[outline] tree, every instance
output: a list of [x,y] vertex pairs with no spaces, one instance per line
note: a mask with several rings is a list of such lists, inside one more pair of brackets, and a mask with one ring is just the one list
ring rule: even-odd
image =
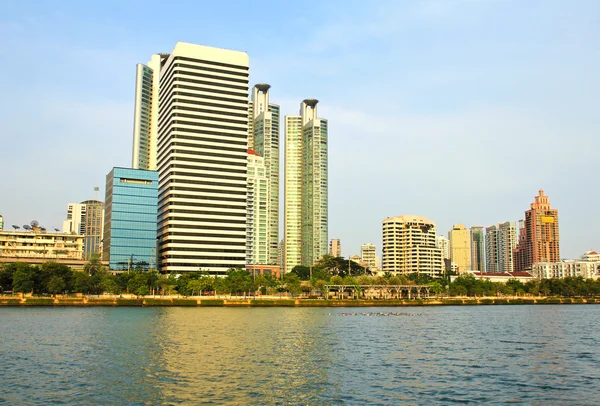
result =
[[310,267],[300,265],[296,265],[292,270],[291,273],[293,273],[297,275],[301,280],[307,280],[310,278],[310,274],[311,272]]
[[87,273],[83,272],[75,272],[73,276],[72,283],[72,287],[74,292],[86,294],[90,292],[91,286],[91,277]]
[[65,291],[66,285],[65,279],[59,276],[52,276],[48,282],[47,285],[47,289],[48,293],[55,294],[57,294]]
[[297,275],[293,273],[289,273],[284,275],[283,280],[285,287],[286,290],[293,295],[298,295],[301,291],[301,286],[300,281]]
[[29,293],[33,293],[37,278],[37,267],[32,267],[27,264],[19,264],[19,265],[13,275],[12,288],[14,292]]
[[430,284],[430,292],[437,296],[439,296],[444,290],[443,286],[437,281],[435,281]]
[[93,276],[98,273],[105,271],[106,271],[105,266],[101,264],[100,258],[98,254],[95,253],[91,255],[90,259],[84,266],[84,270],[88,275]]

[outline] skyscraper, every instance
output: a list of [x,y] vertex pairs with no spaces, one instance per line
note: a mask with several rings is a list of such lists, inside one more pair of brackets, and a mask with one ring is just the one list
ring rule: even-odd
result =
[[109,261],[110,270],[125,270],[136,269],[143,270],[156,269],[157,204],[158,198],[158,175],[156,171],[122,168],[114,168],[106,177],[106,197],[105,218],[103,240],[103,260]]
[[405,215],[385,218],[382,223],[383,237],[382,262],[382,271],[397,274],[419,273],[431,276],[441,276],[444,271],[444,265],[442,257],[442,250],[436,246],[436,227],[434,222],[422,216],[409,216]]
[[269,264],[269,253],[268,234],[269,230],[268,221],[268,210],[267,210],[269,193],[268,180],[266,173],[265,159],[252,150],[248,150],[248,158],[247,181],[248,185],[247,200],[247,242],[246,265]]
[[207,270],[212,274],[222,275],[230,268],[244,268],[246,256],[246,232],[248,121],[248,98],[249,60],[246,53],[178,42],[171,54],[155,54],[148,66],[138,66],[134,128],[133,167],[143,169],[157,169],[159,177],[158,218],[158,258],[160,271],[168,273]]
[[328,134],[327,120],[317,117],[317,99],[306,99],[301,103],[299,116],[286,116],[285,175],[285,206],[284,225],[285,257],[284,270],[289,273],[295,265],[309,266],[328,252],[328,162],[327,158]]
[[137,169],[152,170],[156,170],[157,164],[158,108],[159,103],[160,75],[161,68],[167,59],[168,54],[154,54],[151,58],[147,65],[137,64],[136,69],[136,85],[134,103],[134,130],[132,156],[132,168]]
[[494,225],[486,228],[485,246],[486,266],[486,272],[493,273],[506,273],[514,271],[513,260],[513,251],[517,244],[516,222],[505,222],[500,224]]
[[534,202],[530,204],[530,209],[525,212],[524,228],[520,229],[519,243],[513,253],[515,268],[515,272],[520,272],[525,271],[531,268],[533,264],[541,262],[558,262],[560,259],[558,209],[552,209],[549,201],[543,190],[539,190],[539,195],[535,197]]
[[270,84],[258,84],[254,86],[249,104],[249,116],[248,147],[264,160],[266,187],[266,202],[265,206],[254,207],[255,213],[261,212],[260,216],[265,215],[267,220],[265,226],[253,231],[254,234],[264,234],[266,247],[266,258],[257,264],[279,264],[278,252],[279,236],[279,195],[280,177],[279,173],[280,161],[280,107],[269,102],[269,94]]
[[472,270],[477,271],[483,272],[485,270],[484,259],[484,231],[482,226],[472,226],[470,230],[471,236],[471,264]]
[[455,224],[452,229],[448,233],[448,237],[450,244],[450,251],[451,261],[456,264],[459,273],[462,273],[471,270],[471,238],[469,230],[462,224]]

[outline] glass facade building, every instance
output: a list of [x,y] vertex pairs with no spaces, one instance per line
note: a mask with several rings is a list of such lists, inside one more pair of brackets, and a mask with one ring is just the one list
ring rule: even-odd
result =
[[105,219],[103,243],[103,259],[109,261],[110,270],[131,270],[138,269],[143,270],[156,269],[157,210],[158,204],[158,173],[154,171],[122,168],[114,168],[106,177]]

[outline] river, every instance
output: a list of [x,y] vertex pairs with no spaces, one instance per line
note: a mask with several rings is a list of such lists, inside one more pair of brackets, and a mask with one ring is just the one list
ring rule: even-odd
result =
[[598,404],[600,397],[600,305],[519,305],[513,306],[486,306],[371,308],[126,308],[99,307],[83,308],[1,307],[0,313],[0,404],[158,405],[163,404],[341,405],[366,404],[442,404],[459,403],[569,405]]

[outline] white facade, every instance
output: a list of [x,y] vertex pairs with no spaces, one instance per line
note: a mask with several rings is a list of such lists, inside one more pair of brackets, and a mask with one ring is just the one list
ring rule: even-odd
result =
[[513,260],[513,251],[517,244],[517,231],[515,222],[507,222],[495,225],[486,228],[485,245],[486,273],[509,273],[514,271]]
[[285,173],[284,199],[285,203],[284,224],[285,257],[284,272],[289,272],[296,265],[310,266],[328,252],[328,121],[317,116],[317,99],[306,99],[301,104],[299,116],[286,116]]
[[63,222],[63,233],[74,234],[84,236],[83,259],[89,259],[93,253],[101,255],[102,249],[102,241],[104,225],[104,203],[96,200],[89,200],[79,203],[68,203],[67,218]]
[[154,54],[151,58],[147,65],[139,64],[136,67],[136,85],[134,103],[134,130],[132,154],[132,168],[137,169],[152,170],[156,170],[157,158],[158,116],[159,95],[160,83],[160,70],[165,61],[168,56],[167,54]]
[[582,260],[587,261],[596,261],[600,262],[600,255],[598,252],[594,251],[586,251],[581,257]]
[[249,117],[248,148],[256,152],[264,160],[265,174],[267,185],[266,205],[254,207],[254,211],[262,211],[267,218],[266,230],[254,231],[261,233],[266,232],[267,260],[255,264],[279,264],[278,248],[279,240],[279,216],[280,156],[280,106],[269,103],[269,92],[270,86],[266,84],[258,84],[254,86],[249,104]]
[[248,170],[247,179],[248,183],[247,206],[247,253],[246,262],[248,265],[269,264],[269,250],[268,237],[269,227],[267,206],[269,199],[269,185],[266,170],[265,160],[253,151],[248,151]]
[[31,231],[0,231],[0,258],[41,258],[49,261],[67,259],[79,260],[83,259],[84,236],[77,234],[43,232],[38,228]]
[[442,250],[436,246],[436,227],[434,222],[422,216],[415,216],[405,215],[386,218],[382,221],[383,237],[382,271],[397,274],[419,273],[434,276],[441,276],[444,271],[444,265],[442,257]]
[[244,268],[246,260],[246,235],[248,116],[248,99],[249,59],[246,53],[179,42],[171,54],[161,61],[159,88],[159,107],[157,129],[157,168],[159,175],[158,229],[159,264],[162,272],[173,273],[206,270],[215,275],[224,275],[229,268]]
[[600,276],[600,261],[567,260],[556,262],[546,262],[536,263],[532,265],[532,274],[534,278],[539,279],[575,277],[581,276],[586,279],[598,279]]
[[361,245],[361,257],[362,263],[372,271],[376,271],[378,268],[378,259],[376,253],[376,245],[369,243]]
[[442,253],[442,258],[445,259],[450,259],[450,243],[449,239],[441,235],[437,235],[439,236],[436,236],[436,247],[440,248]]

